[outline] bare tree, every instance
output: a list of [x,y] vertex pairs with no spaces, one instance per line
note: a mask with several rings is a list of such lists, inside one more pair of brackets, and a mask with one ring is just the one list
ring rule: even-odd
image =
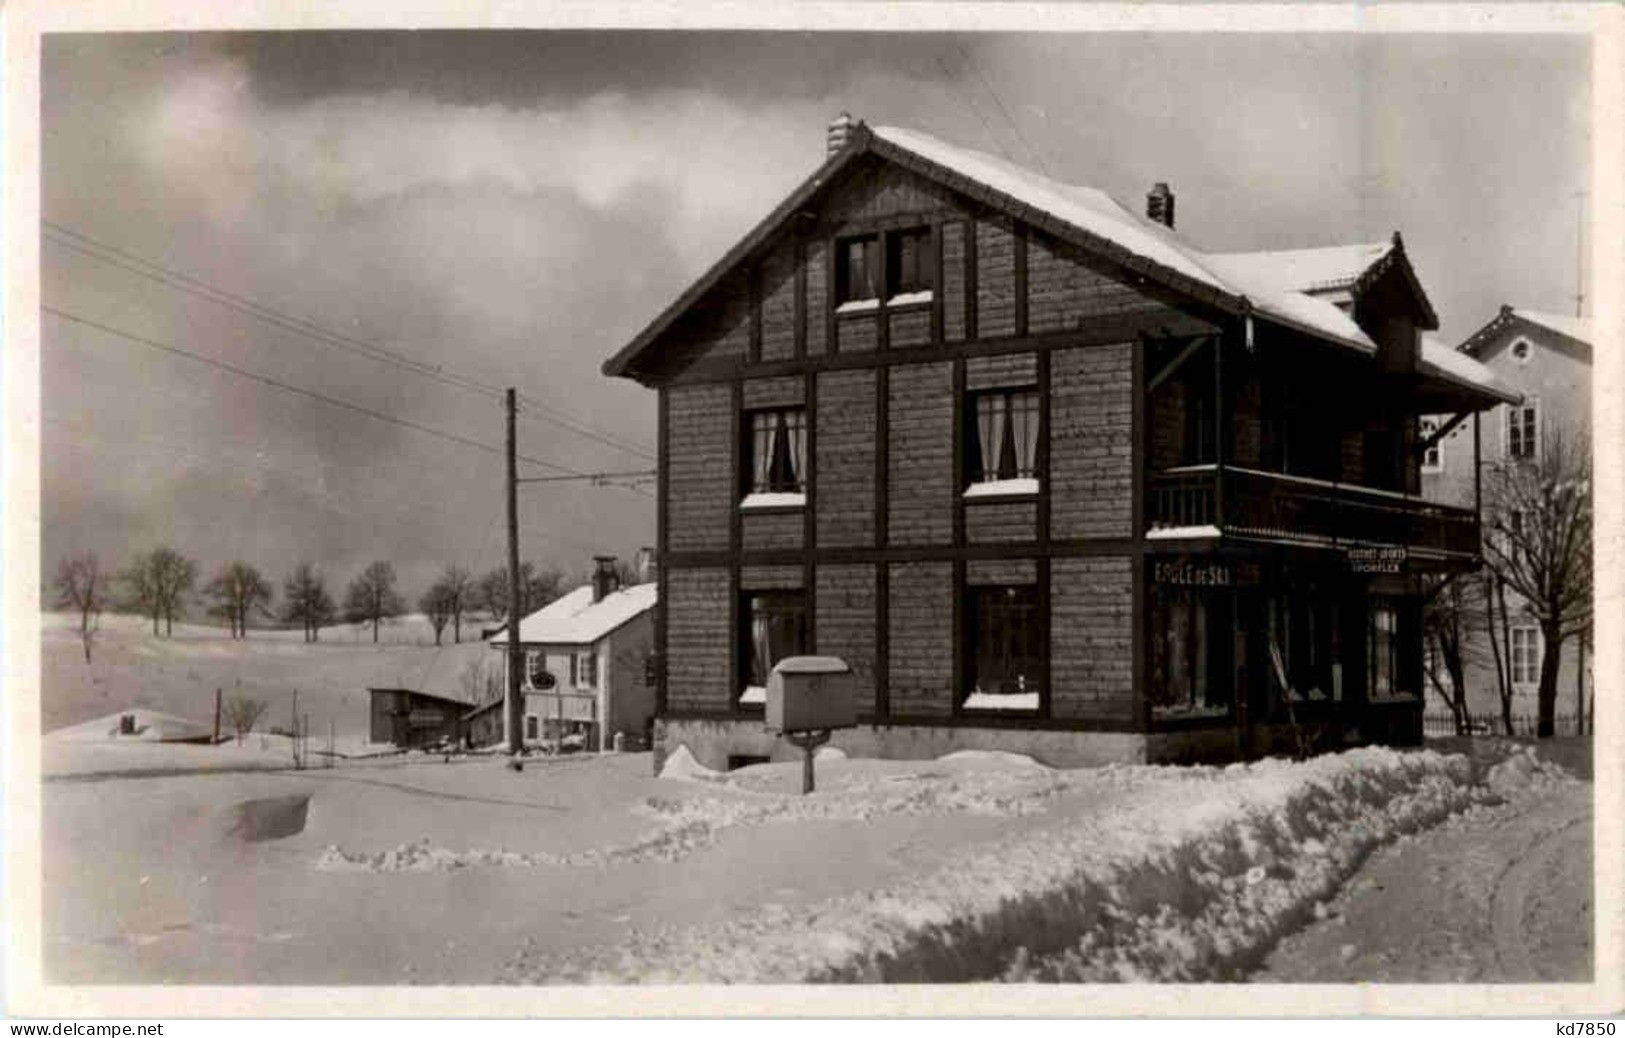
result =
[[91,663],[93,643],[99,628],[100,617],[107,605],[110,577],[101,567],[95,552],[86,552],[60,560],[55,580],[58,607],[71,608],[78,614],[80,635],[86,664]]
[[433,628],[436,646],[441,644],[444,630],[451,620],[452,613],[451,592],[442,580],[438,580],[419,598],[419,608],[425,615]]
[[272,586],[255,567],[240,561],[234,561],[224,566],[206,586],[203,592],[216,601],[212,611],[227,618],[234,638],[245,638],[247,620],[251,612],[268,613],[273,594]]
[[283,618],[285,622],[298,621],[302,624],[305,642],[318,642],[321,627],[331,623],[335,615],[335,605],[325,586],[324,579],[318,570],[309,563],[301,563],[284,582],[284,599]]
[[1486,490],[1491,510],[1490,535],[1485,538],[1486,563],[1498,581],[1522,600],[1522,608],[1540,628],[1543,644],[1537,698],[1537,737],[1546,738],[1554,735],[1558,669],[1563,641],[1588,630],[1592,614],[1592,498],[1589,448],[1585,439],[1550,424],[1543,426],[1535,457],[1510,460],[1490,467]]
[[1424,591],[1423,636],[1429,651],[1426,655],[1425,678],[1451,711],[1458,735],[1467,734],[1469,723],[1465,676],[1467,667],[1477,660],[1471,638],[1474,611],[1477,607],[1482,585],[1478,578],[1465,574],[1448,574],[1429,579]]
[[129,602],[152,619],[154,636],[158,635],[160,618],[164,621],[166,635],[172,636],[173,621],[178,613],[184,615],[186,593],[196,584],[197,564],[169,547],[161,547],[138,557],[121,575],[129,591]]
[[467,701],[480,705],[502,699],[505,693],[502,671],[490,661],[477,658],[469,661],[464,667],[459,678],[460,687]]
[[397,591],[395,570],[389,562],[380,560],[370,564],[347,588],[345,611],[347,621],[354,623],[371,623],[373,630],[373,642],[378,642],[380,624],[385,620],[398,616],[405,611],[405,605]]
[[[532,562],[523,562],[520,567],[521,600],[517,612],[521,618],[559,598],[564,591],[565,574],[557,568],[540,569]],[[506,618],[508,613],[508,576],[505,568],[499,567],[485,573],[473,588],[474,599],[494,618]]]
[[[1487,630],[1495,669],[1498,695],[1504,734],[1510,736],[1514,734],[1514,725],[1512,717],[1512,688],[1511,684],[1509,634],[1505,617],[1505,602],[1504,585],[1493,573],[1487,572],[1480,576],[1479,586],[1485,609]],[[1497,619],[1497,602],[1501,615],[1499,625]]]
[[241,744],[246,736],[252,732],[258,721],[268,709],[268,705],[265,701],[242,695],[235,695],[226,701],[225,711],[228,722],[234,730],[237,742]]
[[467,570],[456,566],[448,566],[443,572],[437,583],[443,587],[446,597],[446,604],[451,614],[455,643],[460,643],[460,635],[462,615],[471,606],[474,593],[474,587],[471,575]]

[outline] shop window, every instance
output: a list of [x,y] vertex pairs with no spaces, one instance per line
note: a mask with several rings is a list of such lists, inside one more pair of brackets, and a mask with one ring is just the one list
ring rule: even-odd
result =
[[1315,592],[1293,595],[1274,595],[1266,600],[1266,630],[1270,651],[1279,655],[1282,673],[1286,676],[1289,692],[1296,701],[1341,699],[1341,680],[1339,632],[1340,616],[1336,603]]
[[806,608],[804,592],[798,591],[750,592],[744,595],[740,613],[744,628],[741,639],[743,656],[741,671],[747,678],[739,700],[743,704],[765,704],[767,679],[776,664],[787,657],[805,654]]
[[966,709],[1034,711],[1038,709],[1045,641],[1037,587],[1033,585],[974,586],[966,589],[966,639],[970,689],[963,704]]
[[741,507],[781,505],[792,506],[805,504],[806,472],[806,409],[798,407],[747,411],[744,427],[745,440],[741,454],[744,465],[743,483],[749,489]]
[[1542,645],[1539,629],[1533,626],[1519,626],[1511,629],[1511,672],[1512,682],[1515,686],[1528,687],[1538,684],[1541,663]]
[[1186,588],[1158,587],[1153,595],[1151,626],[1151,656],[1150,693],[1154,712],[1161,716],[1213,716],[1230,712],[1230,683],[1226,680],[1223,650],[1227,629],[1220,600],[1215,594]]
[[1367,676],[1370,699],[1408,698],[1410,693],[1401,687],[1400,651],[1400,618],[1398,609],[1391,600],[1375,599],[1370,606],[1367,629]]
[[965,432],[967,496],[1004,493],[1036,493],[1038,489],[1036,463],[1040,421],[1039,397],[1036,388],[987,390],[967,395],[966,420],[969,427]]

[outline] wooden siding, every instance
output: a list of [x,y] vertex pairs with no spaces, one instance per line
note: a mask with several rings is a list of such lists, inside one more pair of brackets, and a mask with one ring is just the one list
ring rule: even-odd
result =
[[889,375],[888,536],[892,544],[918,544],[947,543],[951,532],[952,505],[957,489],[952,486],[954,433],[953,429],[952,364],[946,363],[903,365],[892,368]]
[[1015,262],[1016,258],[1015,237],[1009,220],[979,220],[976,225],[976,288],[977,334],[979,338],[992,338],[1016,334],[1016,292]]
[[773,378],[745,379],[743,386],[743,405],[747,408],[794,406],[802,405],[805,401],[805,379],[801,376],[785,376]]
[[947,562],[896,563],[890,566],[888,611],[889,627],[889,701],[891,712],[897,716],[949,716],[954,709],[952,684],[955,637],[951,604],[954,598],[953,565]]
[[897,311],[888,311],[887,318],[889,322],[888,339],[888,348],[896,348],[924,345],[931,341],[931,310],[929,306],[911,306]]
[[1003,543],[1017,542],[1030,543],[1036,539],[1037,504],[1035,500],[1011,501],[973,501],[966,502],[964,515],[966,540],[972,544]]
[[812,475],[816,489],[816,535],[818,545],[853,547],[873,544],[875,535],[876,374],[871,370],[825,372],[818,376],[815,451]]
[[733,497],[731,389],[726,384],[672,388],[663,391],[668,394],[669,424],[667,506],[669,548],[676,551],[726,548],[728,544]]
[[1051,354],[1050,483],[1051,535],[1057,537],[1123,537],[1132,533],[1134,468],[1133,445],[1133,344],[1057,350]]
[[803,542],[805,521],[802,508],[781,511],[765,512],[746,512],[740,516],[742,545],[745,551],[800,548]]
[[1133,687],[1133,569],[1130,557],[1058,557],[1051,560],[1051,630],[1050,634],[1051,716],[1058,718],[1128,722],[1135,718]]
[[820,205],[821,224],[839,233],[867,231],[876,222],[896,222],[899,218],[917,217],[920,223],[928,223],[934,216],[959,211],[962,204],[950,190],[877,158],[872,158],[853,168],[847,176],[833,186]]
[[666,604],[667,652],[666,662],[668,708],[675,711],[728,712],[733,698],[728,686],[733,639],[729,624],[730,608],[729,574],[724,568],[674,569],[665,574],[669,599]]
[[1184,451],[1184,435],[1187,386],[1182,379],[1172,378],[1160,384],[1152,396],[1148,410],[1150,422],[1150,467],[1154,471],[1175,466],[1181,463]]
[[741,566],[739,586],[743,590],[797,589],[804,587],[804,572],[801,566]]
[[1262,462],[1262,386],[1255,372],[1244,377],[1234,391],[1229,419],[1232,438],[1225,462],[1247,467],[1258,467]]
[[1078,250],[1035,233],[1027,246],[1027,281],[1028,335],[1079,329],[1091,317],[1160,308],[1164,305],[1131,286],[1091,269]]
[[875,311],[870,310],[849,314],[839,314],[835,317],[837,330],[837,351],[845,353],[874,351],[878,346],[877,323],[878,318]]
[[806,351],[809,356],[824,355],[827,351],[829,309],[828,252],[823,241],[808,241],[804,253],[805,289]]
[[966,388],[972,391],[985,389],[1030,386],[1037,384],[1037,355],[1033,352],[968,358],[966,362]]
[[948,341],[960,341],[966,337],[965,311],[965,223],[956,220],[942,224],[942,266],[939,273],[938,286],[943,314],[943,338]]
[[989,559],[968,561],[966,565],[966,586],[1001,585],[1029,585],[1037,582],[1037,562],[1032,559]]
[[859,714],[870,714],[876,711],[876,624],[877,582],[876,567],[868,564],[818,566],[815,578],[815,614],[816,650],[818,654],[840,657],[853,668]]
[[773,250],[761,265],[758,286],[761,314],[760,358],[765,361],[793,358],[795,350],[796,291],[796,250],[794,242],[785,242]]

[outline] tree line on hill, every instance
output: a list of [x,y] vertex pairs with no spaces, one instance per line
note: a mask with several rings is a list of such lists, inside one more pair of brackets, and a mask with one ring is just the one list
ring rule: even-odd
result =
[[[378,642],[380,627],[408,611],[393,564],[383,559],[368,564],[346,585],[341,609],[320,569],[307,561],[299,564],[283,579],[280,606],[272,583],[255,565],[235,560],[224,564],[200,589],[198,562],[165,545],[138,555],[121,568],[107,567],[95,552],[80,552],[61,558],[50,588],[56,607],[74,611],[86,663],[90,662],[102,615],[106,612],[136,613],[151,619],[153,637],[171,637],[176,617],[185,618],[189,603],[201,596],[207,615],[225,621],[234,639],[247,638],[251,619],[302,628],[305,642],[318,642],[322,629],[340,623],[371,625],[373,642]],[[509,580],[506,568],[498,567],[477,577],[461,567],[448,564],[416,601],[440,645],[449,626],[455,642],[460,642],[465,620],[477,614],[504,622],[509,614]],[[521,564],[518,612],[521,617],[561,597],[569,577],[561,570],[528,562]]]

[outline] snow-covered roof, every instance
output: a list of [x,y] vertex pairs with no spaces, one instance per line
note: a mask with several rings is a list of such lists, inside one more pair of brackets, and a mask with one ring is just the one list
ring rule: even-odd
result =
[[871,129],[877,138],[935,163],[1153,263],[1228,296],[1245,299],[1260,314],[1371,354],[1377,347],[1348,316],[1332,304],[1306,295],[1289,277],[1283,281],[1269,265],[1236,262],[1237,253],[1220,257],[1220,263],[1183,242],[1172,230],[1133,211],[1096,188],[1061,183],[993,155],[948,144],[917,131],[877,125]]
[[[593,602],[593,589],[590,584],[581,586],[541,609],[523,618],[520,624],[520,643],[525,644],[549,644],[590,645],[652,607],[657,603],[658,583],[646,583],[623,588],[610,593],[597,603]],[[488,639],[491,644],[507,644],[507,633],[506,629]]]
[[1523,397],[1502,383],[1491,369],[1468,354],[1452,348],[1432,334],[1422,334],[1419,364],[1425,373],[1471,388],[1487,392],[1508,403],[1519,403]]
[[1234,277],[1251,276],[1302,292],[1323,292],[1351,287],[1363,273],[1380,260],[1394,247],[1391,241],[1287,250],[1237,253],[1209,253],[1206,257],[1210,265],[1223,274]]
[[1518,307],[1513,307],[1512,314],[1558,332],[1571,338],[1590,344],[1592,340],[1591,324],[1588,319]]

